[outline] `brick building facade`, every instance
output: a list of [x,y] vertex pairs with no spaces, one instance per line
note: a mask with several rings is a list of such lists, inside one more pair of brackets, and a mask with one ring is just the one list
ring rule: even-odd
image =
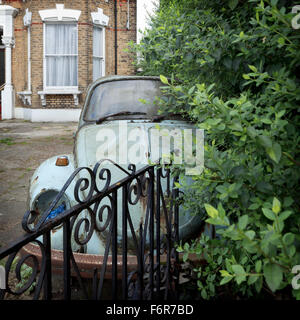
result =
[[137,18],[137,4],[138,0],[88,0],[84,1],[74,0],[61,1],[55,0],[9,0],[0,2],[0,46],[0,79],[3,83],[2,90],[2,119],[19,118],[34,121],[74,121],[78,119],[88,85],[97,78],[108,75],[116,74],[123,75],[134,74],[135,70],[129,55],[125,50],[130,41],[136,42],[137,35]]

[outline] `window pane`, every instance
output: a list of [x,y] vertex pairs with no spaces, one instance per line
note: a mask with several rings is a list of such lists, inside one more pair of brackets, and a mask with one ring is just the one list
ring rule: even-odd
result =
[[103,32],[102,28],[93,27],[93,56],[99,57],[103,57],[103,40],[102,35],[103,37]]
[[53,57],[49,56],[51,57],[46,57],[46,68],[47,72],[46,79],[46,86],[77,86],[77,57]]
[[97,80],[98,78],[102,76],[102,59],[97,58],[93,58],[93,81]]
[[77,55],[78,51],[77,38],[77,24],[45,24],[45,38],[46,72],[46,86],[77,86],[77,56],[72,55]]
[[103,64],[103,59],[100,58],[102,58],[104,53],[103,52],[104,48],[103,47],[103,30],[102,28],[94,27],[93,30],[93,79],[94,81],[100,77],[103,76],[103,72],[102,68]]
[[46,24],[46,28],[45,51],[46,55],[49,54],[77,54],[77,28],[76,24]]

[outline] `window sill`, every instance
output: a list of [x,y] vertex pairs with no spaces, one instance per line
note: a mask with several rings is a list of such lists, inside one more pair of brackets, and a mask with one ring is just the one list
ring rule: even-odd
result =
[[26,105],[30,106],[31,104],[31,100],[32,92],[30,91],[23,91],[21,92],[17,92],[18,97],[22,100],[23,104]]
[[72,88],[73,89],[65,88],[61,89],[57,88],[59,89],[47,89],[43,91],[38,91],[38,95],[40,95],[42,106],[46,107],[46,95],[73,95],[75,105],[78,106],[79,102],[79,96],[82,92]]

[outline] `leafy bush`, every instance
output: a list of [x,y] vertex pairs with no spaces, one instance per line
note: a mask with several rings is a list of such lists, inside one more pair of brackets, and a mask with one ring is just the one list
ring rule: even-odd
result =
[[[165,97],[160,100],[161,112],[179,112],[196,122],[199,128],[205,129],[206,136],[205,149],[205,168],[202,174],[194,177],[193,193],[187,189],[184,206],[193,208],[196,215],[207,211],[207,222],[215,226],[218,236],[215,240],[204,236],[192,243],[179,246],[178,251],[184,252],[185,261],[191,252],[203,257],[216,248],[226,248],[226,251],[214,251],[214,260],[219,261],[213,269],[211,264],[192,267],[198,276],[198,287],[204,299],[216,297],[222,288],[230,286],[231,293],[243,297],[257,296],[264,292],[274,296],[300,298],[300,290],[293,290],[291,286],[293,275],[291,271],[294,265],[300,264],[300,221],[299,178],[300,154],[299,141],[300,122],[299,111],[300,89],[299,82],[300,52],[299,47],[300,31],[292,29],[291,20],[293,16],[288,1],[245,0],[211,1],[198,0],[172,1],[164,0],[152,20],[151,29],[147,31],[141,44],[134,47],[141,57],[137,63],[143,74],[163,75]],[[212,288],[213,281],[218,290]]]

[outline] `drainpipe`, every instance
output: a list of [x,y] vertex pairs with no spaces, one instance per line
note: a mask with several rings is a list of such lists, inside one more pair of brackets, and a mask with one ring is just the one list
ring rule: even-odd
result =
[[117,58],[118,52],[118,48],[117,31],[117,0],[114,0],[114,12],[115,18],[114,16],[115,20],[115,75],[119,74],[118,73],[118,66],[117,68],[118,60],[118,56]]
[[25,105],[31,105],[31,94],[32,96],[31,87],[31,37],[31,32],[32,14],[29,10],[28,7],[24,16],[23,19],[24,26],[27,27],[27,78],[27,91],[17,92],[18,95],[22,100]]
[[27,89],[30,93],[31,89],[31,27],[29,24],[28,29],[28,37],[27,42],[28,42],[27,46],[28,50],[28,89]]
[[127,22],[126,27],[128,31],[130,28],[130,3],[129,1],[131,0],[128,0],[127,3]]

